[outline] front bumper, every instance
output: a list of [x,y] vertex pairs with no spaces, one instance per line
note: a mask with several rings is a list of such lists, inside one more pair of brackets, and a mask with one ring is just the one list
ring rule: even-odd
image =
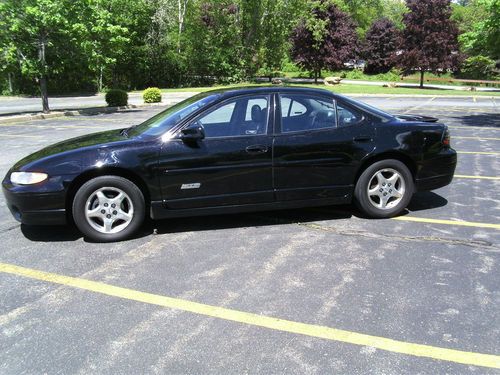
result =
[[457,152],[450,148],[441,151],[438,155],[423,162],[418,171],[415,181],[417,190],[422,191],[434,190],[450,184],[453,178],[457,162]]
[[8,178],[10,172],[2,183],[2,188],[8,208],[16,220],[24,224],[31,225],[63,225],[67,223],[65,204],[66,190],[61,182],[61,178],[52,178],[39,184],[29,185],[13,185]]

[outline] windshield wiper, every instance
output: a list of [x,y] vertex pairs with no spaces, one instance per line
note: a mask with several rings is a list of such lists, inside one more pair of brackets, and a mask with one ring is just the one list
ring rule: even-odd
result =
[[121,132],[119,134],[128,138],[128,132],[129,128],[125,128],[119,131]]

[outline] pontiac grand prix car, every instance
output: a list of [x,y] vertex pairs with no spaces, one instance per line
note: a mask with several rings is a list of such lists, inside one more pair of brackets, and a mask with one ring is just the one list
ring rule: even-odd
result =
[[95,241],[115,241],[127,238],[139,228],[147,215],[154,219],[348,203],[353,201],[366,216],[377,218],[392,217],[404,210],[416,190],[431,190],[447,185],[452,181],[457,159],[456,153],[451,147],[447,127],[433,118],[421,116],[395,116],[329,91],[316,89],[277,87],[256,87],[213,91],[202,93],[169,108],[139,125],[79,137],[47,147],[21,160],[12,167],[3,181],[3,189],[9,208],[16,219],[27,225],[74,223],[85,236]]

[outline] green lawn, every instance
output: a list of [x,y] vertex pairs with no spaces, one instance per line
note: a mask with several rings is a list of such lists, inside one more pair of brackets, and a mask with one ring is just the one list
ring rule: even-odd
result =
[[[448,90],[409,88],[391,88],[376,86],[349,84],[341,84],[333,86],[328,86],[321,84],[290,84],[286,86],[295,86],[321,88],[343,94],[375,94],[398,95],[424,95],[437,96],[441,95],[456,96],[500,96],[500,92],[480,92],[476,91],[472,92],[468,91]],[[162,89],[162,92],[203,92],[216,89],[225,88],[232,88],[253,86],[257,87],[261,86],[265,86],[268,84],[262,84],[240,83],[242,84],[214,86],[177,88]]]

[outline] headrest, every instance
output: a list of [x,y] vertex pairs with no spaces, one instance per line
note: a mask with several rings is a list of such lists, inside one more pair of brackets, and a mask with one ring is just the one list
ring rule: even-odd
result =
[[260,122],[262,118],[262,113],[261,109],[259,105],[256,104],[252,106],[251,111],[251,118],[253,122]]

